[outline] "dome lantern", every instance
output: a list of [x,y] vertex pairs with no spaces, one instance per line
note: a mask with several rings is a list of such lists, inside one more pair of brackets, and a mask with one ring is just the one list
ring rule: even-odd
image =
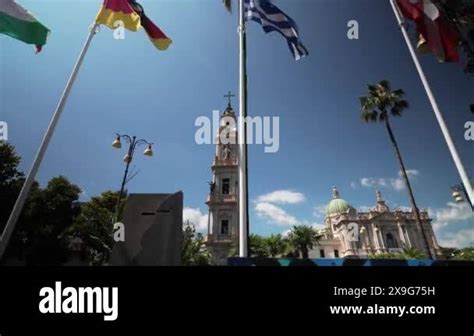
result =
[[336,187],[333,187],[332,194],[333,199],[329,202],[326,208],[326,214],[327,216],[331,216],[336,214],[347,213],[350,209],[354,209],[350,204],[340,197],[339,193]]

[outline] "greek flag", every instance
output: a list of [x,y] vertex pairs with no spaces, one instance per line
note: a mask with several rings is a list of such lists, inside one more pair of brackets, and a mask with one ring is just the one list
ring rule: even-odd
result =
[[262,25],[263,30],[267,33],[274,31],[279,32],[287,41],[291,52],[296,60],[308,55],[308,51],[301,42],[299,38],[298,27],[294,21],[268,0],[245,0],[245,19],[255,21]]

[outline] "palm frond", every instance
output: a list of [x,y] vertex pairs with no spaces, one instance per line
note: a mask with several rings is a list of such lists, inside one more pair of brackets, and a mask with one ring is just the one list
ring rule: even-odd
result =
[[396,106],[395,106],[393,107],[392,107],[390,111],[391,115],[396,116],[401,116],[402,112],[402,110]]
[[385,89],[385,91],[389,91],[391,90],[391,86],[389,81],[387,80],[383,80],[379,82],[379,85]]
[[405,92],[401,89],[391,91],[390,84],[388,80],[381,80],[377,85],[369,84],[367,85],[368,89],[368,95],[364,97],[359,97],[362,112],[361,116],[366,122],[373,121],[386,121],[389,117],[389,113],[394,116],[401,116],[403,110],[408,109],[408,102],[403,99]]
[[369,83],[368,88],[369,94],[372,96],[377,94],[377,86],[375,85],[370,85]]
[[392,94],[401,98],[402,97],[403,97],[405,93],[404,90],[400,89],[398,89],[393,91],[392,90]]
[[365,106],[368,100],[368,97],[362,96],[358,98],[360,99],[359,100],[362,107]]
[[223,3],[226,8],[229,12],[232,12],[232,0],[222,0]]
[[393,104],[390,110],[391,115],[396,116],[401,116],[403,111],[404,110],[408,108],[408,102],[404,100],[396,100]]
[[404,100],[401,100],[395,103],[395,104],[398,108],[405,109],[409,108],[409,104],[408,101]]
[[361,115],[362,119],[366,122],[374,122],[378,120],[378,112],[374,110],[364,110]]

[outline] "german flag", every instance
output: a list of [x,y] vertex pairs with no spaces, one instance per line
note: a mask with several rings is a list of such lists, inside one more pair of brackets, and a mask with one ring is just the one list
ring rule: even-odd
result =
[[127,0],[104,0],[103,5],[96,18],[96,23],[104,25],[112,29],[118,28],[117,22],[123,22],[125,28],[132,31],[138,31],[141,26],[140,17],[135,11],[131,5]]
[[140,16],[141,20],[141,24],[145,30],[148,36],[156,48],[160,50],[165,50],[169,47],[172,42],[156,24],[147,17],[144,10],[142,6],[134,0],[129,0],[132,6],[136,13]]
[[138,31],[140,27],[143,27],[155,47],[160,50],[166,50],[172,42],[172,40],[166,36],[166,34],[146,16],[143,7],[134,0],[104,0],[103,5],[97,16],[96,21],[97,24],[102,24],[112,29],[118,28],[117,22],[122,22],[125,28],[132,31]]

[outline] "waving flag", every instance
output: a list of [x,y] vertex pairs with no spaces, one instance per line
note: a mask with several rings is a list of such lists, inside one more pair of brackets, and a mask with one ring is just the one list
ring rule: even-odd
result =
[[104,25],[112,29],[118,28],[117,23],[119,22],[123,23],[124,27],[129,30],[134,31],[138,31],[141,25],[140,22],[140,17],[135,11],[128,1],[129,0],[104,0],[103,5],[96,18],[96,23]]
[[46,44],[48,33],[49,35],[49,29],[36,20],[36,18],[24,8],[18,4],[13,0],[0,0],[0,33],[4,34],[22,41],[28,44],[36,44],[37,52],[41,52],[42,46]]
[[158,26],[153,23],[145,14],[143,7],[134,0],[130,0],[131,5],[139,16],[141,20],[141,24],[145,30],[148,36],[156,48],[160,50],[166,50],[173,41],[167,37]]
[[140,27],[144,28],[148,36],[156,48],[160,50],[166,50],[172,42],[161,30],[158,26],[157,26],[146,16],[142,6],[134,0],[104,0],[102,8],[98,14],[96,20],[96,24],[102,24],[112,29],[118,28],[117,22],[122,22],[125,28],[132,31],[138,31]]
[[308,51],[300,41],[299,36],[298,28],[295,22],[287,15],[274,5],[268,0],[245,0],[245,16],[246,20],[252,20],[258,22],[266,33],[275,31],[281,34],[287,41],[291,52],[296,60],[308,55]]
[[430,0],[397,0],[400,10],[404,16],[416,23],[417,30],[420,35],[419,45],[424,47],[431,51],[436,56],[440,62],[458,62],[460,57],[458,50],[460,39],[459,33],[453,28],[449,24],[446,19],[442,15],[436,5]]

